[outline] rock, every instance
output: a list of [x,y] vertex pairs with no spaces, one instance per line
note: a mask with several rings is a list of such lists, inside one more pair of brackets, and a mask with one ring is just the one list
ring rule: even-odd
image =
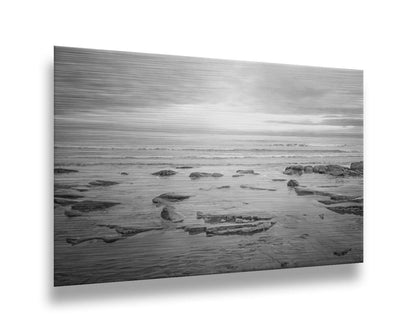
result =
[[294,175],[292,174],[302,175],[304,170],[304,167],[301,165],[293,165],[286,167],[283,173],[287,175]]
[[363,216],[363,206],[333,206],[329,207],[324,207],[332,211],[342,215],[347,214],[352,214],[356,215]]
[[177,166],[176,169],[190,169],[194,167],[191,166]]
[[306,234],[302,234],[300,237],[299,235],[299,238],[306,239],[309,237],[309,234],[305,233]]
[[83,212],[87,212],[101,210],[107,209],[119,204],[121,203],[115,202],[96,201],[90,200],[83,200],[85,201],[78,202],[72,205],[72,209],[77,210]]
[[286,261],[279,263],[281,264],[281,268],[288,268],[289,266],[289,262],[284,262]]
[[290,169],[283,171],[283,174],[288,175],[302,175],[303,173],[303,171],[297,171]]
[[245,175],[242,174],[236,174],[234,175],[231,176],[235,178],[237,177],[241,177]]
[[276,189],[268,188],[257,187],[246,185],[242,184],[244,185],[240,185],[240,188],[246,189],[257,190],[274,191],[276,191]]
[[363,171],[363,161],[359,161],[361,162],[355,162],[351,163],[350,168],[352,170],[357,171],[362,173]]
[[120,183],[113,181],[100,180],[96,180],[96,181],[89,182],[89,185],[94,186],[110,186],[115,185]]
[[324,217],[324,214],[322,213],[323,214],[319,214],[319,216],[323,221]]
[[349,171],[346,171],[346,175],[349,176],[355,176],[362,177],[363,175],[363,171],[362,171],[347,169]]
[[288,181],[287,186],[290,187],[295,187],[299,186],[299,182],[295,180],[292,179]]
[[55,191],[65,189],[70,189],[74,187],[75,186],[77,185],[61,184],[54,184],[54,189]]
[[331,175],[334,176],[345,176],[350,174],[350,169],[337,165],[327,165],[327,169],[326,173]]
[[251,235],[255,233],[266,231],[272,227],[276,222],[260,222],[257,223],[229,225],[210,227],[206,229],[206,236],[225,235]]
[[153,198],[152,201],[154,203],[173,202],[175,202],[182,201],[191,197],[190,195],[186,195],[174,193],[175,192],[169,192],[171,193],[166,193],[162,194],[157,197]]
[[331,193],[320,191],[304,188],[299,187],[295,187],[295,192],[296,190],[297,195],[301,196],[310,195],[330,196],[332,195]]
[[170,203],[170,201],[165,200],[159,197],[156,197],[152,199],[152,202],[156,204],[157,206],[164,205],[169,205]]
[[56,192],[60,190],[75,190],[79,192],[85,192],[89,190],[90,189],[87,184],[87,186],[78,185],[60,184],[55,184],[54,187],[54,191]]
[[332,194],[331,196],[330,194],[330,199],[336,201],[351,201],[356,200],[358,199],[362,201],[362,197],[358,196],[340,195],[336,194]]
[[152,227],[146,228],[128,227],[116,226],[115,229],[116,232],[124,236],[132,236],[137,234],[140,233],[158,230],[163,230],[163,227]]
[[280,178],[276,179],[272,179],[272,181],[278,182],[282,182],[286,181],[286,179]]
[[291,169],[297,171],[303,171],[304,169],[305,168],[301,165],[290,165],[292,166],[288,166],[285,170]]
[[226,185],[222,186],[215,187],[203,188],[199,188],[199,190],[208,191],[212,190],[213,189],[228,189],[232,186]]
[[[325,205],[329,205],[345,203],[353,202],[356,203],[363,203],[363,198],[360,196],[353,196],[333,194],[327,192],[310,189],[305,188],[295,187],[295,192],[296,190],[297,195],[302,196],[310,195],[325,196],[330,198],[330,200],[319,200],[317,201]],[[324,207],[340,214],[349,214],[362,215],[362,206],[349,206],[352,207],[361,207],[361,212],[359,208],[352,208],[341,206],[336,207]]]
[[291,169],[286,169],[288,170],[284,170],[283,173],[283,174],[288,175],[290,175],[299,174]]
[[301,196],[310,195],[314,195],[315,193],[315,191],[307,189],[296,187],[295,186],[295,190],[297,194],[297,195]]
[[188,176],[193,179],[197,179],[203,177],[221,177],[224,175],[220,173],[215,173],[197,172],[193,172]]
[[59,184],[55,184],[55,192],[61,190],[72,190],[80,192],[86,192],[90,189],[89,188],[85,186],[75,185],[69,185]]
[[324,165],[318,165],[313,167],[313,172],[316,173],[325,174],[327,171],[327,167]]
[[206,232],[207,227],[205,226],[197,225],[193,225],[195,226],[186,226],[183,228],[185,232],[187,232],[191,235],[197,234],[201,233]]
[[72,205],[73,204],[77,203],[77,201],[68,199],[58,198],[54,198],[54,203],[58,204],[62,206]]
[[161,217],[166,220],[176,223],[182,222],[184,221],[184,217],[179,213],[176,212],[174,207],[169,206],[165,206],[162,210],[161,213]]
[[337,177],[352,176],[359,176],[360,172],[349,168],[338,165],[317,165],[319,166],[314,166],[313,171],[314,173],[327,174]]
[[247,174],[258,175],[260,174],[253,171],[255,170],[250,169],[248,170],[237,170],[236,173],[241,174]]
[[363,197],[358,197],[356,198],[348,201],[350,202],[359,203],[363,204]]
[[177,172],[172,170],[160,170],[160,171],[152,173],[152,175],[159,176],[169,176],[177,174]]
[[313,173],[313,167],[309,165],[307,166],[305,166],[304,169],[304,173]]
[[128,237],[136,235],[136,234],[146,232],[158,230],[163,230],[163,227],[149,227],[145,228],[141,227],[126,227],[117,225],[107,224],[100,224],[97,226],[109,228],[110,229],[114,229],[116,232],[125,237]]
[[77,245],[84,242],[95,240],[101,240],[106,243],[112,243],[119,240],[125,238],[120,236],[115,236],[107,237],[101,236],[103,237],[86,237],[72,238],[68,238],[66,239],[67,243],[68,243],[72,245]]
[[106,243],[112,243],[119,240],[136,235],[136,234],[156,230],[161,230],[164,228],[160,227],[139,228],[137,227],[125,227],[117,225],[107,224],[100,224],[97,226],[113,229],[120,235],[116,236],[96,236],[90,237],[68,238],[65,240],[72,245],[76,245],[88,241],[97,240],[101,240]]
[[54,174],[58,174],[71,173],[75,173],[80,171],[72,169],[58,168],[54,168]]
[[352,248],[350,248],[340,251],[334,251],[333,254],[337,256],[343,256],[347,254],[351,251],[352,251]]
[[338,165],[317,165],[313,167],[310,165],[306,166],[298,165],[293,165],[286,167],[283,173],[287,175],[301,175],[304,173],[310,173],[315,172],[313,173],[328,174],[336,177],[345,176],[357,176],[362,175],[362,169],[360,169],[360,164],[358,164],[363,162],[358,162],[353,168],[349,168]]
[[325,205],[329,205],[341,203],[345,202],[346,201],[341,201],[325,200],[318,200],[318,202],[323,204]]
[[78,217],[83,215],[78,211],[75,211],[71,209],[66,209],[68,210],[65,210],[64,214],[68,217]]
[[272,217],[268,216],[259,217],[259,216],[242,215],[220,214],[205,214],[201,212],[197,211],[197,219],[203,219],[205,223],[215,224],[216,223],[227,223],[231,222],[240,224],[240,223],[244,224],[245,223],[256,221],[268,221],[272,219]]
[[318,200],[318,202],[319,202],[326,205],[330,205],[344,203],[352,202],[353,203],[363,203],[363,198],[361,197],[347,196],[337,195],[333,195],[332,197],[331,195],[331,200]]
[[77,199],[82,198],[85,196],[73,194],[55,194],[55,198],[72,199]]
[[124,176],[128,175],[128,173],[126,172],[121,172],[120,174]]

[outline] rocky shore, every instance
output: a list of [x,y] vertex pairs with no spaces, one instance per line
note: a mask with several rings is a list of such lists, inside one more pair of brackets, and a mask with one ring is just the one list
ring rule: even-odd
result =
[[220,173],[216,173],[200,172],[193,172],[188,176],[192,179],[197,179],[203,177],[221,177],[224,175]]
[[[352,214],[356,215],[363,216],[363,196],[355,196],[341,195],[323,191],[302,187],[297,180],[288,180],[287,186],[294,189],[294,190],[298,196],[310,196],[325,197],[329,197],[329,200],[317,200],[319,203],[324,204],[326,209],[330,210],[339,214]],[[346,206],[342,204],[351,204],[354,203],[355,205]]]
[[[189,219],[189,212],[183,211],[181,203],[193,197],[198,196],[198,192],[182,193],[178,188],[179,192],[168,192],[159,194],[151,200],[154,208],[160,217],[160,222],[148,227],[126,226],[115,224],[97,224],[98,227],[105,228],[109,231],[109,235],[94,234],[84,237],[67,237],[66,242],[72,246],[90,242],[101,242],[109,244],[132,237],[139,234],[166,230],[179,229],[191,236],[203,234],[207,237],[224,236],[251,236],[257,234],[265,233],[279,222],[279,217],[275,215],[261,214],[224,214],[220,212],[205,213],[197,211],[194,219]],[[241,184],[237,178],[241,177],[245,180],[259,179],[263,177],[260,173],[252,169],[237,169],[234,174],[227,174],[230,180],[234,178],[232,185],[214,185],[206,187],[199,187],[199,191],[211,191],[224,190],[221,194],[240,188],[240,191],[267,191],[274,192],[282,188],[287,188],[288,193],[294,193],[300,197],[309,196],[326,210],[340,215],[348,215],[363,216],[363,196],[354,196],[335,193],[303,185],[301,179],[269,178],[269,185],[264,186],[264,181],[260,186],[247,183]],[[64,207],[63,214],[66,218],[81,222],[83,217],[98,211],[104,214],[119,205],[123,205],[123,201],[99,200],[91,198],[87,191],[96,190],[102,190],[106,188],[119,185],[124,182],[116,180],[92,180],[85,184],[70,185],[55,183],[54,205]],[[304,174],[315,174],[338,178],[355,177],[363,177],[363,162],[354,162],[349,167],[337,165],[301,165],[297,164],[288,166],[282,171],[284,175],[300,176]],[[178,177],[193,166],[173,166],[177,171],[166,169],[153,172],[150,175],[159,177],[160,181],[168,181],[173,176]],[[223,173],[215,172],[190,172],[189,177],[191,182],[200,179],[215,181],[216,178],[226,177]],[[341,249],[332,252],[334,256],[346,256],[351,254],[351,248]],[[55,168],[55,174],[64,174],[77,173],[80,171],[71,169]],[[310,238],[310,233],[302,233],[298,238],[305,241]],[[328,221],[325,213],[321,213],[317,216],[323,222]],[[122,176],[131,176],[126,172],[118,172]],[[281,267],[289,267],[288,262],[283,262]],[[332,185],[320,185],[327,188],[336,187]],[[247,201],[241,204],[248,205]]]
[[308,165],[305,166],[301,165],[293,165],[286,167],[283,173],[287,175],[301,175],[304,173],[312,173],[325,174],[337,177],[356,176],[363,176],[363,162],[361,161],[359,162],[355,162],[350,165],[350,167],[346,167],[338,165],[318,165],[314,166]]

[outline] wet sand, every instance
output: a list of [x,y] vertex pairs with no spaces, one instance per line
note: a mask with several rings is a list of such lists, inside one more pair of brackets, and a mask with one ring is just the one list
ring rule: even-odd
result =
[[[120,203],[112,207],[91,212],[83,212],[80,216],[68,217],[64,213],[70,206],[55,204],[55,286],[67,285],[231,272],[363,262],[363,216],[335,213],[318,201],[329,199],[319,195],[298,196],[293,188],[287,187],[287,181],[273,181],[273,179],[296,179],[302,187],[341,195],[362,196],[363,177],[336,177],[324,174],[284,175],[283,171],[288,162],[278,164],[252,167],[258,175],[246,174],[239,177],[232,177],[240,169],[247,169],[247,165],[196,165],[191,169],[176,168],[180,164],[162,165],[108,164],[73,166],[78,172],[74,173],[60,173],[55,175],[55,194],[84,195],[74,201],[95,200]],[[208,214],[251,215],[267,215],[272,217],[275,224],[268,230],[250,235],[230,235],[207,237],[206,233],[190,234],[183,229],[187,226],[206,225],[203,219],[197,219],[197,212]],[[168,192],[172,192],[190,195],[189,199],[170,204],[184,217],[183,222],[175,223],[162,219],[160,215],[163,207],[152,202],[153,198]],[[110,238],[120,236],[115,230],[102,226],[107,224],[125,227],[160,229],[141,233],[112,242],[104,242],[99,237]],[[223,177],[206,177],[192,180],[189,176],[191,172],[203,172],[222,173]],[[92,237],[97,238],[75,245],[67,243],[67,238],[77,238]],[[96,180],[114,181],[118,183],[110,186],[90,186],[89,183]],[[165,177],[151,175],[162,169],[175,170],[177,174]]]

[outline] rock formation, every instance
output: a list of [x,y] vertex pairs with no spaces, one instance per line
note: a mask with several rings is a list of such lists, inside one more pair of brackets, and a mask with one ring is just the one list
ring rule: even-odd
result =
[[177,172],[172,170],[162,170],[152,173],[152,175],[166,177],[164,176],[169,176],[177,174]]

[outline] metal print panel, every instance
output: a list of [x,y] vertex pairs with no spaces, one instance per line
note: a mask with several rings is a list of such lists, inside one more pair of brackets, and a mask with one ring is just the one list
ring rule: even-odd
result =
[[363,262],[363,72],[358,70],[334,69],[186,57],[55,47],[55,73],[54,242],[54,282],[56,286],[171,277]]

